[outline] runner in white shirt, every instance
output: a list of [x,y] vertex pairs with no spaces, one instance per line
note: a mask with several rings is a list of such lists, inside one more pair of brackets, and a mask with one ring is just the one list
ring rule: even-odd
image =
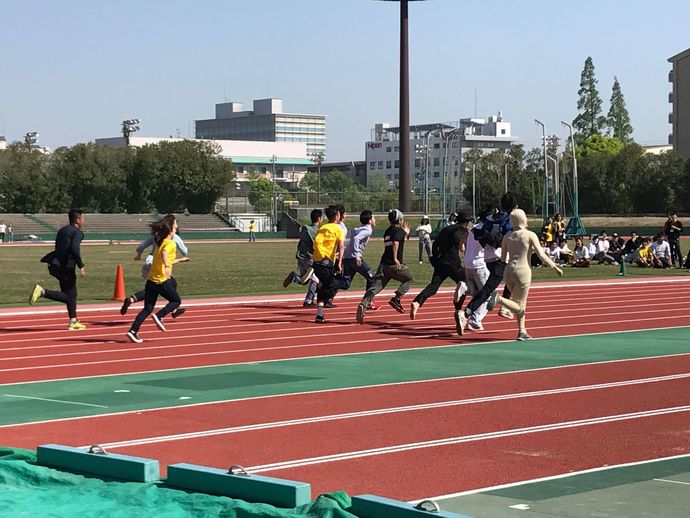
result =
[[[464,266],[466,277],[466,282],[468,286],[470,295],[474,296],[479,292],[486,282],[489,276],[489,272],[484,259],[486,249],[494,250],[492,247],[482,247],[480,243],[474,238],[474,234],[470,231],[467,237],[464,259]],[[487,312],[486,301],[468,319],[467,325],[468,329],[480,331],[484,329],[482,322]],[[483,223],[481,222],[474,226],[479,229]]]

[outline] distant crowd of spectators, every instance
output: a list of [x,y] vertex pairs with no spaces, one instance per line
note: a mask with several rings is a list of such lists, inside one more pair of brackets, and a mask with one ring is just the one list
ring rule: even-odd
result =
[[[663,230],[652,237],[641,237],[634,230],[627,240],[615,233],[610,236],[604,231],[592,236],[576,238],[574,248],[570,250],[565,235],[565,224],[561,215],[557,214],[554,218],[547,218],[541,231],[540,242],[545,252],[554,262],[580,268],[589,267],[591,263],[618,265],[623,261],[645,268],[670,268],[676,266],[680,268],[690,268],[690,251],[684,262],[680,244],[680,235],[683,230],[683,224],[679,221],[676,212],[670,212]],[[532,257],[532,267],[541,267],[542,262],[535,253]]]

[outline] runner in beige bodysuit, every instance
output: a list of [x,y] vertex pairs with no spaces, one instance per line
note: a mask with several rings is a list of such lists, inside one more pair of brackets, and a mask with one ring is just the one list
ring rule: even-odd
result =
[[536,253],[544,263],[555,269],[558,274],[562,276],[563,272],[544,252],[535,233],[527,229],[527,218],[525,212],[520,209],[515,209],[510,214],[510,220],[514,231],[508,234],[503,238],[501,248],[501,261],[508,263],[504,275],[505,283],[511,293],[510,299],[502,298],[496,290],[489,300],[487,308],[492,309],[497,303],[516,314],[519,328],[517,340],[526,340],[531,338],[527,333],[525,325],[525,312],[532,274],[530,266],[530,260],[532,253]]

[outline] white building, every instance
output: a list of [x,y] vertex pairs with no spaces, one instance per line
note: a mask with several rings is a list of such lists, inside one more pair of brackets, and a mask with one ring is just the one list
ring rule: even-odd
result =
[[0,136],[0,150],[6,149],[7,145],[7,144],[6,140],[4,136]]
[[[275,166],[275,181],[287,188],[292,188],[296,186],[306,173],[308,166],[314,165],[307,155],[307,143],[250,141],[232,140],[211,140],[220,147],[220,156],[232,161],[235,166],[236,178],[239,190],[246,191],[246,186],[241,185],[249,181],[249,173],[254,171],[270,180],[273,176],[273,170]],[[129,136],[130,146],[139,147],[164,141],[171,142],[185,140],[177,138],[162,138]],[[96,139],[95,144],[117,148],[126,147],[126,141],[124,137]]]
[[672,86],[672,90],[669,94],[669,101],[672,105],[672,111],[669,115],[669,122],[672,126],[672,131],[669,135],[669,142],[674,150],[686,158],[690,158],[690,48],[669,58],[668,61],[674,66],[669,73],[668,79]]
[[[478,149],[487,153],[498,149],[507,150],[518,139],[511,135],[511,123],[504,121],[500,113],[487,119],[467,118],[456,122],[427,124],[410,127],[410,140],[408,144],[410,151],[413,188],[420,191],[424,189],[425,173],[428,168],[428,184],[430,189],[442,189],[445,169],[446,172],[447,190],[460,190],[464,178],[461,173],[464,169],[463,154],[472,149]],[[391,128],[387,123],[378,123],[372,131],[371,141],[366,142],[365,151],[367,170],[367,181],[376,175],[384,175],[392,188],[397,187],[399,175],[399,128]]]
[[326,148],[326,118],[322,115],[284,113],[282,99],[269,98],[265,99],[253,100],[253,110],[244,110],[242,102],[228,102],[216,104],[214,119],[196,120],[195,125],[195,134],[198,139],[230,140],[305,143],[309,154],[325,154]]

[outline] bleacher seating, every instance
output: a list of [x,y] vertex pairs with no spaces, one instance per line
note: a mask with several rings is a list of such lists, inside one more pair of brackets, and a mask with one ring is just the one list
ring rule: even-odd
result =
[[[156,218],[151,214],[105,214],[85,213],[85,231],[91,233],[145,233],[149,231],[148,224]],[[0,219],[12,224],[15,237],[25,234],[43,234],[57,231],[61,227],[67,224],[67,214],[50,214],[42,213],[33,215],[15,214],[0,214]],[[176,214],[181,231],[225,231],[233,229],[216,215],[212,214],[192,214],[188,215]]]

